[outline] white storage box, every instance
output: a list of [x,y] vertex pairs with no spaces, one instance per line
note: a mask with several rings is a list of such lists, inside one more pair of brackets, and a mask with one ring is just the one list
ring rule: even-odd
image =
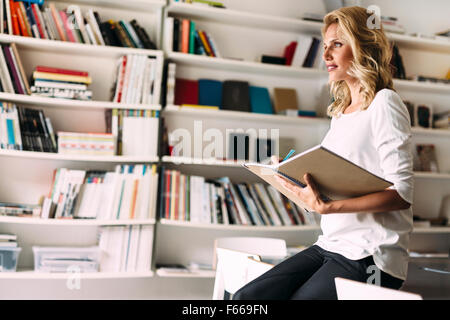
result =
[[0,247],[0,272],[15,272],[17,267],[18,259],[20,253],[22,249],[19,247]]
[[33,246],[34,260],[34,270],[38,272],[98,272],[99,265],[100,249],[98,246],[90,247],[47,247]]

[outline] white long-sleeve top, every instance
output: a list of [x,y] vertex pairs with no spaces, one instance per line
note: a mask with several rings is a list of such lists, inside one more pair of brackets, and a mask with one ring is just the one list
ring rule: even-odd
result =
[[[408,112],[399,95],[394,90],[384,89],[378,92],[369,107],[365,110],[356,111],[348,114],[341,114],[331,120],[330,128],[322,142],[323,146],[371,172],[393,183],[392,188],[396,190],[402,198],[412,205],[413,201],[413,180],[411,142],[411,130]],[[318,238],[317,245],[326,250],[340,254],[352,260],[357,260],[372,255],[375,263],[378,268],[395,277],[405,280],[407,274],[409,237],[413,223],[411,206],[410,209],[385,212],[369,213],[335,213],[323,215],[321,219],[321,227],[323,234]]]

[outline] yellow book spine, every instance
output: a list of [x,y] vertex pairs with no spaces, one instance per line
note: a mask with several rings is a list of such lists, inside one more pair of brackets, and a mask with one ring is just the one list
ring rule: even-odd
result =
[[82,83],[86,84],[90,84],[92,81],[91,77],[89,77],[70,75],[51,73],[35,71],[33,73],[33,78],[36,79],[44,79],[61,81],[74,82]]
[[218,106],[214,106],[200,105],[184,104],[182,104],[181,107],[200,108],[198,109],[211,109],[218,110],[219,108]]

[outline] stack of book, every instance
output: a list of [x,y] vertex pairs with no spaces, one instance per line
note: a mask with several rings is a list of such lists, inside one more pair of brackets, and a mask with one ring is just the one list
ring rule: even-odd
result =
[[22,94],[31,94],[31,90],[15,43],[9,44],[0,44],[1,49],[0,52],[0,89],[2,92]]
[[[11,234],[0,234],[0,248],[11,247],[17,247],[17,235]],[[1,266],[1,262],[0,264]]]
[[170,170],[163,167],[161,173],[161,186],[159,216],[163,219],[186,221],[197,223],[235,225],[280,226],[285,225],[289,226],[296,225],[317,225],[317,221],[313,215],[305,212],[271,186],[260,183],[251,184],[245,183],[232,184],[227,177],[208,181],[205,177],[184,175],[179,170]]
[[12,103],[6,102],[0,102],[0,147],[3,149],[8,149],[32,151],[45,152],[57,152],[56,140],[50,119],[44,115],[43,111],[29,108],[19,107]]
[[111,156],[115,154],[115,141],[114,136],[110,133],[85,133],[63,132],[58,132],[58,153],[63,154],[89,155],[100,156]]
[[156,59],[154,58],[143,55],[129,54],[130,55],[123,56],[118,60],[116,76],[114,84],[113,96],[112,101],[118,103],[141,104],[158,104],[155,86],[157,68]]
[[118,165],[114,172],[74,170],[63,168],[55,170],[52,185],[48,195],[44,200],[42,208],[41,218],[73,218],[110,220],[125,219],[148,219],[153,217],[156,205],[156,197],[158,182],[158,175],[156,171],[156,165]]
[[143,110],[123,110],[113,109],[112,113],[110,129],[117,142],[117,155],[140,156],[146,156],[153,157],[157,156],[158,135],[159,123],[159,111]]
[[82,100],[92,100],[92,91],[86,87],[92,82],[92,80],[88,73],[84,71],[56,68],[44,66],[37,66],[33,74],[34,85],[30,88],[33,95],[39,95],[49,97]]
[[97,45],[106,45],[137,48],[156,49],[155,45],[146,32],[134,19],[129,22],[124,20],[116,21],[110,20],[101,22],[99,13],[90,9],[83,13],[78,5],[71,5],[63,9],[57,9],[54,3],[50,3],[46,6],[39,7],[36,3],[29,3],[22,1],[5,0],[4,6],[5,14],[5,24],[2,29],[2,33],[45,39]]
[[37,205],[24,204],[18,203],[10,203],[0,202],[0,215],[19,217],[39,217],[41,212],[41,206]]
[[102,253],[100,261],[100,272],[143,272],[150,271],[153,242],[153,226],[146,225],[140,226],[124,226],[104,227],[101,229],[99,245]]
[[174,52],[179,52],[193,54],[210,56],[211,57],[221,57],[221,56],[216,43],[211,35],[207,32],[203,30],[197,30],[195,21],[184,18],[168,17],[166,20],[166,26],[168,34],[173,34],[172,38],[170,38],[171,43],[168,43]]

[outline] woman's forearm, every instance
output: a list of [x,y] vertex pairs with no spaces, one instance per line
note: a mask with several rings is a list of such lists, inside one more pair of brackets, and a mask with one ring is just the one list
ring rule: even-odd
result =
[[340,213],[379,212],[408,209],[411,205],[399,196],[396,190],[390,189],[374,193],[359,197],[348,199],[331,201],[324,204],[319,213],[323,214]]

